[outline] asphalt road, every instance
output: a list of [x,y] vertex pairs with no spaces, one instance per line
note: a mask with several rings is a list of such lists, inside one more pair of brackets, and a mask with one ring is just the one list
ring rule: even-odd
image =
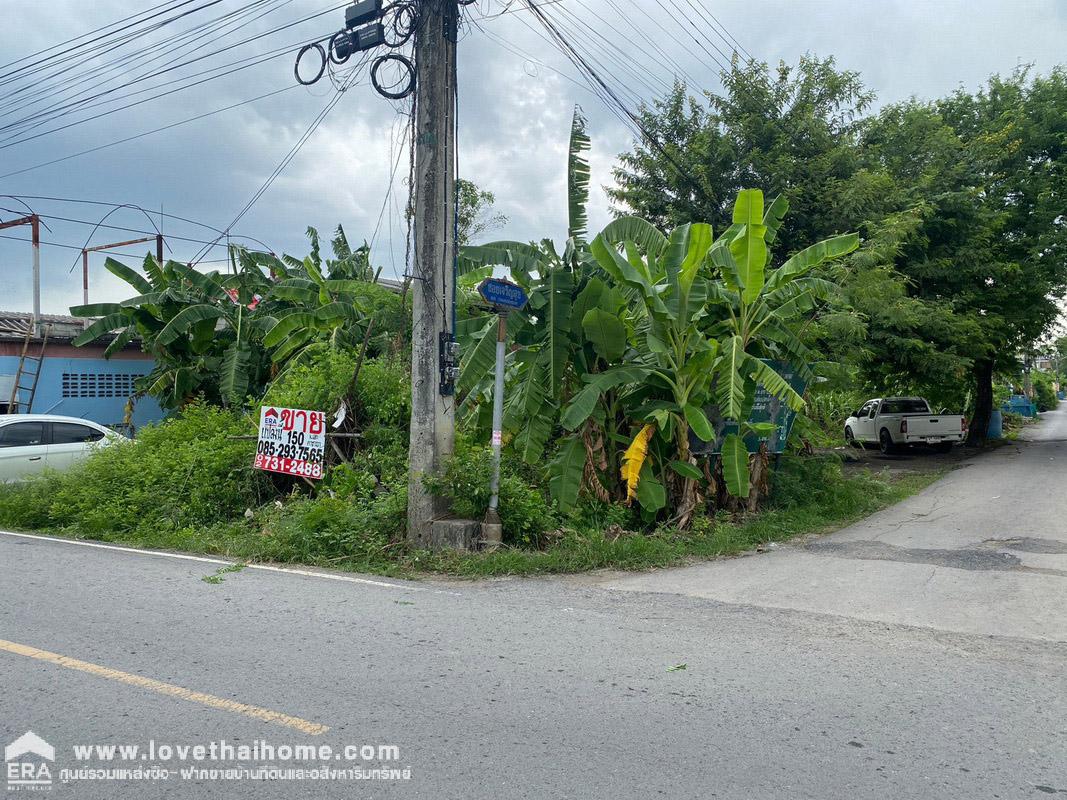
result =
[[[763,555],[635,576],[603,575],[571,579],[419,584],[250,568],[205,583],[220,563],[0,534],[0,745],[32,731],[56,748],[53,762],[25,754],[8,763],[49,766],[53,797],[284,798],[696,798],[856,800],[860,798],[1039,798],[1067,792],[1066,534],[1067,414],[1049,415],[1036,433],[1047,438],[976,459],[915,498],[838,534]],[[211,762],[160,758],[160,746],[204,745],[231,744],[397,746],[399,758],[357,760]],[[368,779],[240,780],[181,776],[180,769],[249,766],[364,768]],[[147,744],[156,742],[156,760],[77,760],[74,745]],[[176,771],[168,780],[106,780],[106,771],[62,783],[61,770],[151,767]],[[410,778],[374,779],[372,770],[380,765],[410,770]]]

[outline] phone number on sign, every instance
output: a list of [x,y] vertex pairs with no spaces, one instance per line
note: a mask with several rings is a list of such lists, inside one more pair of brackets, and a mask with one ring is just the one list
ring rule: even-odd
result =
[[257,446],[257,456],[284,458],[305,461],[323,461],[323,451],[317,447],[306,446],[298,444],[284,444],[272,441],[260,441]]
[[254,467],[259,469],[312,478],[321,478],[323,473],[323,467],[321,462],[312,462],[290,458],[257,454]]

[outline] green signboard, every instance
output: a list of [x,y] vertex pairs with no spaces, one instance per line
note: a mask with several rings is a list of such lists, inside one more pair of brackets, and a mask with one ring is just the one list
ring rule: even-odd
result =
[[[772,436],[761,437],[751,434],[745,437],[745,444],[750,452],[756,452],[762,442],[766,442],[768,453],[777,454],[784,452],[795,414],[784,401],[773,395],[763,385],[757,384],[748,422],[753,424],[772,423],[776,430]],[[716,404],[705,407],[705,412],[715,431],[715,440],[705,441],[698,438],[690,430],[690,450],[695,455],[718,455],[721,451],[721,445],[725,436],[738,431],[737,423],[723,419]],[[772,367],[798,394],[803,395],[806,389],[806,381],[788,363],[765,359],[764,363]]]

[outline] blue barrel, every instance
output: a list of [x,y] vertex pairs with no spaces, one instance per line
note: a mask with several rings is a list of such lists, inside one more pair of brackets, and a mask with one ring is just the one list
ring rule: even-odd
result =
[[1003,437],[1003,416],[1000,409],[994,408],[991,415],[987,432],[987,438],[994,439],[999,439]]

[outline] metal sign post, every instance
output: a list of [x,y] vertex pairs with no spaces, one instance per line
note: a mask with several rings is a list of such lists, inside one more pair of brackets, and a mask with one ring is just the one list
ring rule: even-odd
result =
[[499,487],[502,438],[502,427],[505,361],[506,313],[501,313],[498,317],[496,352],[491,445],[493,466],[490,482],[491,493],[487,521],[489,516],[496,517],[499,500]]
[[502,432],[507,316],[510,311],[522,309],[529,300],[523,288],[509,281],[489,278],[479,285],[478,292],[495,310],[498,315],[491,446],[492,450],[492,470],[490,480],[491,497],[483,526],[483,539],[488,549],[495,549],[502,542],[502,527],[498,513]]

